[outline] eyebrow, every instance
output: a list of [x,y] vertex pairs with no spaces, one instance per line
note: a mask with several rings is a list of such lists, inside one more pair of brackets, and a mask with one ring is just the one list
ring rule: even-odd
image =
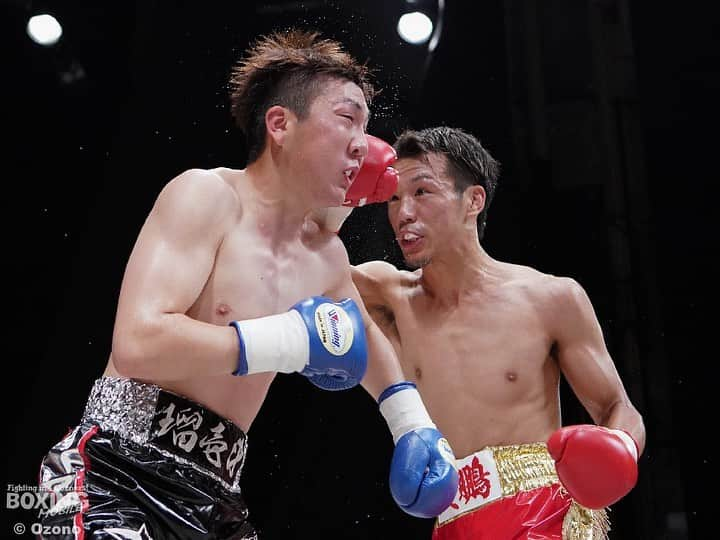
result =
[[436,179],[428,173],[424,172],[420,172],[414,176],[410,179],[410,182],[414,183],[423,180],[428,180],[432,182],[436,182]]
[[363,110],[363,109],[359,102],[356,100],[352,98],[348,97],[344,97],[340,99],[335,103],[342,103],[349,104],[353,106],[357,109],[361,111]]

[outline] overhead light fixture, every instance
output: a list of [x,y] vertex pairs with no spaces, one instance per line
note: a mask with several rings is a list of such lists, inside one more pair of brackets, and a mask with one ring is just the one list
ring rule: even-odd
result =
[[433,22],[425,13],[418,11],[405,13],[399,18],[397,29],[398,33],[402,39],[411,44],[417,45],[427,42],[432,34],[433,30]]
[[44,46],[51,46],[58,42],[62,34],[62,28],[58,21],[51,15],[47,14],[41,14],[31,17],[28,22],[26,29],[29,36],[34,42]]

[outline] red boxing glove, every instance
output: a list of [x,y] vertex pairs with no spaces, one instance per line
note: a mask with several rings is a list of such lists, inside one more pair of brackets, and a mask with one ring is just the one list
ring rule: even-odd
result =
[[382,202],[386,201],[395,193],[398,183],[398,173],[391,165],[398,159],[393,147],[381,139],[367,134],[368,152],[356,177],[347,192],[343,206],[357,207],[370,203]]
[[613,504],[626,495],[636,485],[638,473],[637,463],[638,451],[637,445],[630,435],[623,431],[592,425],[578,425],[557,429],[547,441],[548,451],[556,463],[556,468],[559,479],[570,495],[574,499],[581,505],[591,509],[599,509]]
[[326,228],[333,231],[337,232],[354,207],[363,206],[367,204],[387,201],[396,191],[398,183],[398,173],[391,165],[397,160],[396,153],[392,146],[381,139],[367,134],[368,152],[358,173],[347,192],[343,207],[329,208],[324,219]]

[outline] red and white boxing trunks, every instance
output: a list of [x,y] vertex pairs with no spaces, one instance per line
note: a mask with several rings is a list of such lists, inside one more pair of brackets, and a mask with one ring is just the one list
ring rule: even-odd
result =
[[558,480],[553,461],[544,443],[488,447],[458,461],[459,483],[458,494],[449,508],[439,516],[433,534],[433,540],[597,540],[606,539],[609,526],[606,512],[590,510],[581,506],[571,499]]

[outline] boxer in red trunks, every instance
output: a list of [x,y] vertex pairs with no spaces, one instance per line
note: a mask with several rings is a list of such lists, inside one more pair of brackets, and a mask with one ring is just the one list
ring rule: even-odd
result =
[[[415,383],[431,415],[458,456],[459,488],[454,502],[437,520],[434,539],[596,539],[604,537],[608,526],[604,509],[632,490],[637,478],[637,457],[644,447],[645,435],[643,420],[629,399],[604,342],[601,328],[584,289],[572,279],[544,274],[532,268],[493,260],[481,245],[488,209],[497,184],[499,165],[474,137],[458,129],[442,127],[401,134],[395,145],[400,185],[388,204],[388,216],[407,264],[416,271],[401,271],[382,261],[369,262],[354,268],[353,278],[371,315],[395,347],[406,376]],[[559,383],[562,373],[596,424],[561,427]],[[328,223],[327,227],[337,230],[339,223]]]

